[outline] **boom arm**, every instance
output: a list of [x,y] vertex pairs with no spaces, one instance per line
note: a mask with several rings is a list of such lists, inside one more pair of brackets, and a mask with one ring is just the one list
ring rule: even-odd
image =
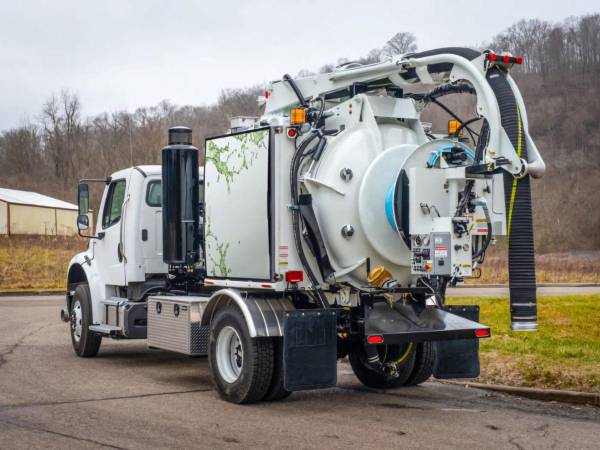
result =
[[[340,68],[333,72],[299,79],[295,82],[306,99],[313,100],[319,97],[331,97],[336,93],[348,90],[358,82],[372,89],[393,85],[402,88],[410,87],[416,84],[427,85],[436,85],[466,81],[472,85],[477,95],[477,113],[488,121],[490,133],[489,141],[485,154],[486,162],[492,162],[499,158],[504,158],[505,163],[501,167],[514,176],[522,177],[529,173],[536,178],[541,177],[545,170],[545,165],[527,130],[527,122],[522,97],[510,75],[506,75],[523,115],[524,134],[531,150],[528,155],[528,161],[521,160],[502,125],[498,102],[486,77],[487,71],[492,66],[485,53],[466,48],[445,48],[421,53],[400,55],[391,60],[375,64],[350,68]],[[289,83],[284,80],[271,82],[268,88],[269,94],[265,112],[266,116],[285,113],[291,108],[298,105],[298,98]],[[434,78],[438,73],[443,76]]]

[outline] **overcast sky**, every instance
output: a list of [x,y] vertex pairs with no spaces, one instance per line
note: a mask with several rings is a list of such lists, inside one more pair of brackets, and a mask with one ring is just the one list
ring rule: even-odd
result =
[[341,57],[356,58],[385,43],[397,30],[415,33],[420,50],[451,45],[473,45],[486,41],[519,19],[537,17],[556,22],[570,16],[600,11],[597,0],[555,0],[447,1],[355,0],[298,1],[102,0],[0,0],[0,130],[16,126],[37,118],[43,102],[52,94],[66,88],[78,94],[82,102],[85,116],[105,111],[130,110],[166,99],[178,104],[206,104],[215,101],[221,89],[255,85],[306,68],[314,70]]

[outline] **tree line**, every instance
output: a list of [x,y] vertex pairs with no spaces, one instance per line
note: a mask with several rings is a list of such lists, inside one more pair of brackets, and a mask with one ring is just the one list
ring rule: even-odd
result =
[[[536,247],[542,252],[572,249],[600,249],[600,233],[595,232],[600,224],[600,136],[600,13],[553,24],[535,19],[517,22],[495,37],[485,47],[500,51],[505,50],[524,57],[524,64],[514,72],[527,105],[530,131],[548,166],[547,177],[533,183]],[[38,120],[0,133],[0,186],[31,190],[75,202],[76,184],[80,178],[100,178],[127,166],[160,163],[160,149],[166,144],[166,130],[171,126],[183,124],[193,128],[195,144],[201,149],[205,138],[227,132],[230,117],[240,115],[259,116],[262,111],[255,100],[262,90],[256,87],[222,91],[215,104],[204,106],[180,106],[164,101],[154,106],[139,108],[133,112],[121,111],[83,118],[81,104],[76,94],[66,91],[52,96],[43,104]],[[416,39],[411,33],[399,32],[379,48],[375,48],[355,62],[364,64],[376,62],[398,54],[417,51]],[[444,111],[430,107],[424,111],[423,120],[430,121],[441,131],[449,117]],[[448,102],[466,119],[474,112],[473,102],[449,98]],[[337,65],[351,63],[345,57],[322,67],[315,72],[329,72]],[[315,73],[304,69],[299,76]]]
[[491,48],[507,50],[515,55],[524,56],[524,61],[520,70],[525,73],[536,73],[544,75],[557,75],[575,71],[586,72],[600,68],[600,14],[593,14],[580,17],[571,17],[559,23],[552,23],[538,19],[522,20],[514,24],[496,36],[489,45]]

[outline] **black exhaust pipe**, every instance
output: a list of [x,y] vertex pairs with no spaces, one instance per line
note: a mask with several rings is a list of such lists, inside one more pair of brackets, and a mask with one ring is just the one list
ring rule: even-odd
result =
[[199,260],[199,176],[198,149],[192,145],[192,129],[180,126],[170,128],[168,134],[169,138],[168,145],[162,149],[162,210],[163,232],[163,261],[170,265],[182,265],[191,266]]
[[[511,329],[515,331],[532,331],[537,330],[536,285],[535,262],[530,176],[526,175],[522,178],[516,178],[505,171],[504,178],[505,198],[507,221],[510,303],[511,309]],[[517,153],[521,159],[528,161],[527,144],[521,116],[515,96],[504,72],[495,66],[487,72],[487,79],[497,99],[501,116],[501,123]]]

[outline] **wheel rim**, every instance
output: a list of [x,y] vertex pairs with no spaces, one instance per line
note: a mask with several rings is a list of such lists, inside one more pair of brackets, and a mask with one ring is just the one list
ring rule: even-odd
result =
[[219,373],[224,380],[229,383],[235,382],[240,376],[243,366],[243,346],[237,330],[230,326],[225,326],[218,334],[216,346],[216,353],[217,365]]
[[81,304],[78,299],[72,308],[70,317],[71,329],[72,335],[76,342],[80,341],[82,333],[82,309]]

